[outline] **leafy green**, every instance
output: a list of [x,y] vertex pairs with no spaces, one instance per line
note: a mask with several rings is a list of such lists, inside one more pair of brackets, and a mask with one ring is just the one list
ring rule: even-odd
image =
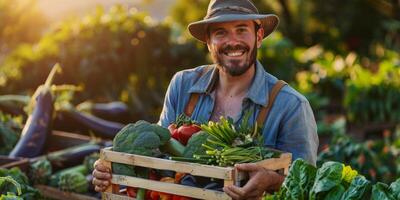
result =
[[365,176],[357,175],[352,181],[349,187],[343,195],[341,199],[344,200],[360,200],[365,199],[367,195],[368,195],[371,188],[371,182],[364,177]]
[[59,184],[58,184],[61,190],[70,192],[85,193],[89,190],[88,189],[89,186],[85,176],[82,174],[78,172],[69,172],[60,175]]
[[330,190],[341,183],[343,164],[336,162],[327,162],[322,165],[322,167],[318,169],[315,181],[313,186],[310,192],[310,200],[319,199],[326,195]]
[[91,173],[94,169],[94,165],[95,161],[99,159],[100,154],[98,152],[94,152],[96,153],[93,153],[85,157],[84,162],[85,167],[88,169],[89,173]]
[[312,186],[313,185],[317,170],[314,166],[308,164],[306,161],[297,159],[299,160],[294,161],[290,169],[290,172],[286,178],[282,186],[284,192],[280,195],[283,195],[284,199],[293,200],[303,200],[308,199],[309,191]]
[[52,173],[52,167],[50,162],[46,159],[41,159],[31,164],[30,169],[30,177],[34,184],[47,184],[47,183],[49,180]]
[[[0,177],[10,177],[17,182],[20,186],[21,193],[20,197],[26,200],[35,200],[40,198],[40,194],[38,190],[29,185],[29,181],[26,175],[18,168],[14,167],[15,168],[8,169],[0,168]],[[19,190],[18,187],[15,187],[15,184],[8,181],[3,181],[0,185],[0,194],[4,195],[15,194],[19,194]]]
[[[341,163],[335,162],[326,162],[318,169],[301,159],[295,160],[290,168],[289,173],[285,179],[279,191],[274,193],[273,195],[266,195],[264,200],[313,200],[311,199],[320,200],[357,200],[366,199],[370,196],[371,183],[363,176],[357,174],[357,171],[353,170],[350,166],[345,166]],[[396,187],[395,183],[393,187]]]
[[399,178],[389,186],[387,184],[379,182],[373,186],[371,200],[398,200],[400,197],[400,178]]
[[188,158],[192,158],[194,154],[205,154],[206,148],[205,148],[201,145],[206,142],[209,136],[206,132],[202,131],[201,131],[192,135],[190,139],[189,139],[184,152],[184,157]]
[[[19,135],[13,130],[9,127],[0,119],[0,155],[8,155],[9,152],[13,149],[15,145],[18,141]],[[0,113],[1,115],[1,111]]]

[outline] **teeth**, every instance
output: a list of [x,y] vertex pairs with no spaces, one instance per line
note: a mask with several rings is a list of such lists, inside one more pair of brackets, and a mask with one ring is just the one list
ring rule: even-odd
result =
[[232,56],[233,57],[242,55],[244,52],[240,51],[236,51],[238,52],[231,52],[227,53],[228,56]]

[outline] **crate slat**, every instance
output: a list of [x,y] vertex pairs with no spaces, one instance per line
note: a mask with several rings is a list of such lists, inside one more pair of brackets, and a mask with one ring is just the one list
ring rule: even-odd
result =
[[172,183],[163,182],[134,177],[118,175],[113,175],[111,182],[114,184],[126,185],[127,186],[145,188],[143,189],[153,190],[166,193],[179,195],[191,197],[201,199],[205,199],[216,200],[214,199],[223,200],[228,200],[231,198],[223,192],[188,186]]
[[232,172],[233,168],[229,167],[220,167],[216,166],[204,165],[193,163],[183,162],[163,159],[144,156],[130,154],[118,152],[111,151],[109,147],[101,150],[100,157],[102,159],[113,162],[139,166],[156,169],[163,170],[167,170],[178,171],[184,173],[189,173],[195,176],[202,176],[221,179],[225,179],[232,180],[234,176]]
[[38,189],[44,197],[53,198],[51,199],[60,200],[67,200],[65,199],[72,200],[99,200],[98,198],[92,197],[86,195],[69,192],[65,192],[60,190],[59,189],[44,185],[35,185],[34,187]]
[[292,158],[292,157],[291,153],[282,153],[279,158],[272,158],[257,162],[257,164],[261,166],[266,169],[271,170],[277,170],[284,169],[284,175],[287,175],[288,168],[291,162]]
[[102,200],[136,200],[135,198],[129,197],[125,195],[114,194],[112,193],[105,192],[103,193],[102,194]]

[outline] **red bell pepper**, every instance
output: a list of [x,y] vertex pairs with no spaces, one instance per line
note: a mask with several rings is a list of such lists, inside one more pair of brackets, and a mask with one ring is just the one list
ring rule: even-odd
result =
[[176,130],[178,130],[179,138],[181,140],[179,140],[182,144],[186,145],[191,136],[195,133],[196,133],[202,129],[197,125],[195,124],[185,124],[181,126]]

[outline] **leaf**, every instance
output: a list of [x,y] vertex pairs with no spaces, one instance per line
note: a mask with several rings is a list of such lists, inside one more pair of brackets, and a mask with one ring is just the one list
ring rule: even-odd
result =
[[289,173],[284,182],[282,186],[285,190],[284,190],[283,194],[285,198],[283,199],[304,200],[308,198],[309,191],[313,184],[316,174],[317,169],[313,166],[309,164],[305,161],[301,159],[295,160],[290,169]]
[[329,191],[340,184],[341,184],[341,180],[342,174],[343,164],[337,162],[333,162],[332,161],[324,163],[320,169],[318,169],[316,177],[315,182],[310,192],[310,200],[319,199],[324,195],[323,193]]
[[369,180],[368,180],[363,176],[359,176],[361,175],[357,176],[352,180],[352,181],[350,185],[345,192],[341,198],[341,200],[360,200],[365,199],[367,194],[369,193],[371,186],[371,184]]

